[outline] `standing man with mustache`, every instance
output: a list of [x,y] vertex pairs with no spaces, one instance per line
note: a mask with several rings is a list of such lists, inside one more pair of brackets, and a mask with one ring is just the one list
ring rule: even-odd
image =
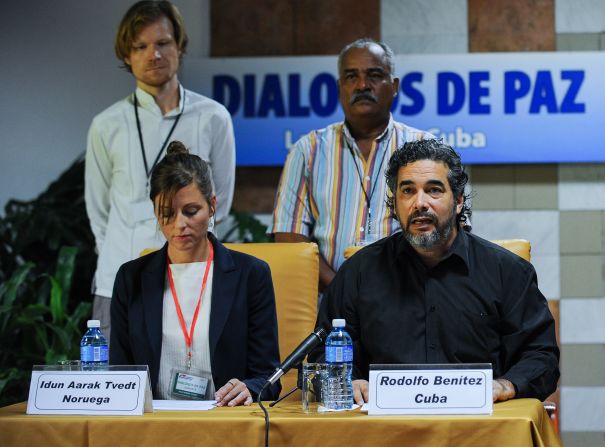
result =
[[[544,297],[538,288],[536,273],[531,264],[509,251],[462,229],[470,214],[470,207],[465,189],[468,179],[459,155],[450,147],[435,139],[407,143],[390,158],[386,174],[390,194],[386,196],[388,204],[400,223],[402,231],[359,251],[338,272],[322,302],[316,327],[331,328],[331,318],[345,318],[353,343],[353,385],[355,402],[361,404],[368,401],[369,364],[415,364],[490,363],[493,368],[493,402],[517,398],[537,398],[543,400],[555,390],[559,376],[559,350],[556,343],[554,321]],[[320,348],[310,356],[311,361],[321,360]]]
[[320,292],[329,285],[338,269],[344,261],[344,249],[348,246],[368,243],[389,235],[400,228],[384,204],[385,189],[384,172],[386,163],[395,150],[406,142],[432,137],[432,135],[393,120],[390,109],[399,88],[399,81],[394,72],[393,52],[387,45],[368,39],[359,39],[345,46],[338,57],[340,101],[346,121],[333,124],[323,129],[313,131],[299,140],[288,155],[277,192],[272,222],[268,232],[273,234],[276,242],[295,242],[314,241],[318,243],[320,254]]
[[230,210],[234,188],[235,166],[235,148],[232,121],[226,109],[217,102],[184,88],[179,82],[177,74],[188,40],[183,20],[177,8],[168,1],[146,1],[138,1],[127,11],[118,28],[115,43],[115,52],[125,69],[132,74],[136,82],[135,92],[107,109],[95,117],[89,130],[85,172],[85,195],[87,211],[96,242],[98,257],[94,286],[93,318],[101,320],[101,329],[109,341],[110,335],[109,310],[115,275],[120,265],[138,256],[143,249],[162,246],[164,242],[157,226],[149,195],[149,178],[154,167],[163,156],[170,140],[180,140],[196,155],[207,161],[212,169],[217,199],[216,219],[220,221]]

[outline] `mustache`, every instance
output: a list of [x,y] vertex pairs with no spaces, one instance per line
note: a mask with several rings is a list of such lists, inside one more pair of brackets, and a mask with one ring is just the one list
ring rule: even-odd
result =
[[438,219],[436,215],[427,211],[416,211],[408,217],[407,224],[409,226],[410,226],[413,220],[417,218],[427,218],[431,219],[433,224],[437,223]]
[[376,103],[377,99],[375,95],[368,91],[360,91],[358,92],[354,92],[350,100],[350,105],[354,104],[360,100],[368,100]]

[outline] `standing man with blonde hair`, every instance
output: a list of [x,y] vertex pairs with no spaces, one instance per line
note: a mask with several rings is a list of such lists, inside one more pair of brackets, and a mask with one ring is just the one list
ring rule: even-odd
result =
[[136,80],[136,89],[134,93],[114,104],[94,118],[89,131],[86,155],[85,186],[86,207],[96,242],[98,257],[94,286],[93,318],[101,320],[101,327],[108,340],[110,333],[109,308],[115,275],[120,265],[136,257],[145,248],[160,247],[163,243],[148,196],[149,180],[153,168],[162,157],[169,142],[173,140],[180,140],[195,154],[207,161],[212,168],[218,205],[215,218],[219,221],[228,214],[233,197],[235,170],[235,148],[232,121],[226,109],[217,102],[184,88],[179,82],[177,73],[186,50],[188,39],[182,17],[177,8],[168,1],[138,1],[128,10],[120,23],[115,42],[116,55]]

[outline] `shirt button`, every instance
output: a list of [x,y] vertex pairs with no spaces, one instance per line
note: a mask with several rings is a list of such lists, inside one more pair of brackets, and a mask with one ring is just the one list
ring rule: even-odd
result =
[[368,176],[366,176],[365,179],[366,181],[370,181],[370,177]]
[[436,309],[435,306],[430,306],[429,311],[431,312],[435,312]]
[[429,345],[429,349],[433,350],[437,347],[436,346],[434,343],[430,343]]

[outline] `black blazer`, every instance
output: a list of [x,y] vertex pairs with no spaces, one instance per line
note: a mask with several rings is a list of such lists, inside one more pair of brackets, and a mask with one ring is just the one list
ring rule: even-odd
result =
[[[255,400],[266,380],[279,365],[279,357],[277,323],[273,286],[269,266],[263,261],[251,256],[227,249],[209,232],[208,236],[214,248],[214,262],[211,310],[209,328],[209,341],[212,376],[217,390],[233,377],[245,383]],[[116,275],[111,305],[111,322],[110,365],[149,365],[152,389],[156,396],[161,354],[163,300],[165,276],[167,267],[167,243],[161,250],[123,264]],[[277,383],[263,392],[263,400],[277,399],[282,386]]]

